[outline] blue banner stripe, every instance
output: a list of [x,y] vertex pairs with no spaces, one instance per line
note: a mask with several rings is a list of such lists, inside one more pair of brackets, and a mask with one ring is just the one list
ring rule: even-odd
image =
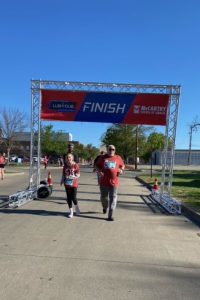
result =
[[121,123],[125,116],[133,101],[136,94],[118,93],[96,93],[92,92],[87,94],[78,113],[77,114],[75,120],[77,121],[96,122]]

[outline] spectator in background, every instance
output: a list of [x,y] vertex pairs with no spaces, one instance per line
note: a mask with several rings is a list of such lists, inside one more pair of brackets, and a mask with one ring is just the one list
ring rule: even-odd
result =
[[78,154],[77,156],[74,152],[74,144],[73,143],[69,143],[68,146],[67,153],[71,153],[73,155],[74,159],[75,162],[78,163],[79,163],[79,159]]
[[[100,177],[99,180],[101,197],[101,201],[103,208],[103,214],[107,213],[107,208],[108,210],[108,221],[114,221],[113,214],[114,211],[116,206],[117,200],[117,189],[119,182],[119,176],[124,168],[124,164],[122,158],[118,155],[115,154],[115,146],[113,145],[109,145],[107,149],[107,153],[101,156],[100,156],[95,165],[96,169],[97,169]],[[109,197],[109,202],[108,200]]]
[[46,155],[44,158],[44,166],[46,170],[48,163],[48,159]]
[[6,159],[5,161],[5,157],[1,152],[0,155],[0,170],[1,180],[5,179],[4,178],[4,174],[5,164]]

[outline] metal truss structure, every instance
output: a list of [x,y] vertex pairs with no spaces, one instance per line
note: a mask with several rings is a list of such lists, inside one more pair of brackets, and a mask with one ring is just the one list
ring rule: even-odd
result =
[[12,208],[16,208],[33,200],[37,198],[37,188],[36,186],[32,188],[22,191],[20,191],[16,193],[9,196],[9,207]]
[[[169,199],[171,194],[175,148],[175,143],[177,122],[180,92],[180,85],[162,85],[140,84],[131,84],[109,83],[79,82],[35,80],[32,80],[31,83],[32,97],[31,120],[31,138],[30,161],[30,174],[29,187],[31,188],[35,186],[38,187],[40,183],[40,136],[41,122],[40,118],[41,102],[41,89],[72,91],[105,92],[130,93],[143,94],[141,93],[150,94],[166,94],[170,95],[170,102],[168,106],[166,130],[165,131],[165,145],[162,160],[162,179],[160,193],[159,192],[160,197],[156,196],[156,200],[160,199],[160,203],[163,202],[162,198]],[[33,157],[37,155],[37,163],[34,162]],[[175,206],[177,208],[177,202]]]
[[151,196],[154,200],[164,208],[168,213],[173,214],[181,214],[181,206],[180,202],[172,198],[169,194],[165,193],[162,194],[157,191],[152,191]]

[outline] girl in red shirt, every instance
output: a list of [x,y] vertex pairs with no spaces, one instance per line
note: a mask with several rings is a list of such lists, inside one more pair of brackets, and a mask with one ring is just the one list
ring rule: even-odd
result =
[[69,214],[69,218],[73,218],[73,209],[72,204],[76,205],[75,206],[76,214],[80,214],[77,197],[78,178],[80,177],[80,169],[78,164],[74,162],[74,158],[72,154],[70,153],[69,153],[65,155],[64,160],[64,164],[62,174],[62,176],[60,184],[64,184],[66,192],[67,197],[67,201],[69,208],[70,212]]

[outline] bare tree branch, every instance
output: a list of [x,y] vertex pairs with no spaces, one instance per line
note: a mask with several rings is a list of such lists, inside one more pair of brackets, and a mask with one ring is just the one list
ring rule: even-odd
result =
[[22,112],[17,109],[6,109],[4,108],[0,110],[0,130],[1,134],[0,135],[1,143],[4,143],[7,149],[8,157],[11,149],[12,149],[16,135],[17,132],[23,132],[25,128],[27,128],[28,123],[26,114]]

